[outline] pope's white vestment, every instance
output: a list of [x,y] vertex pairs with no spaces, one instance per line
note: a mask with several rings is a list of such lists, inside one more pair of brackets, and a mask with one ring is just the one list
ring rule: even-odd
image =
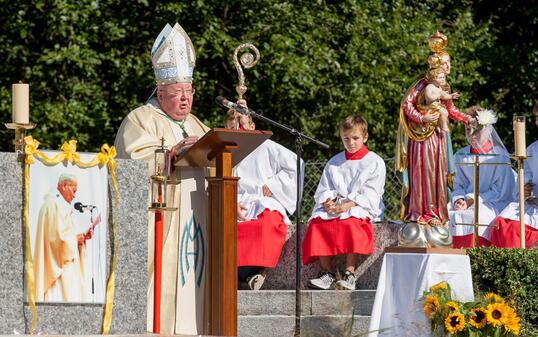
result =
[[78,245],[77,236],[72,220],[73,206],[65,200],[57,189],[46,195],[39,212],[33,260],[34,264],[36,295],[36,301],[55,302],[82,302],[87,301],[82,262],[84,255],[84,245]]
[[[456,172],[454,178],[454,188],[449,206],[449,224],[453,237],[472,235],[474,230],[473,224],[475,204],[479,206],[479,224],[491,225],[495,218],[510,201],[515,185],[515,176],[513,171],[510,166],[510,161],[508,154],[504,148],[494,147],[490,153],[496,153],[500,155],[492,156],[480,156],[479,160],[481,164],[479,168],[479,189],[478,200],[474,200],[474,205],[464,210],[454,210],[453,203],[460,198],[467,199],[474,199],[474,167],[475,155],[470,154],[471,148],[469,145],[456,152],[455,156],[456,166]],[[491,227],[481,226],[478,229],[479,236],[489,241],[491,238]],[[487,164],[498,163],[502,165],[489,165]]]
[[[167,207],[178,207],[177,211],[164,213],[163,262],[161,308],[161,333],[170,334],[174,333],[195,335],[203,333],[204,293],[207,258],[207,186],[205,178],[210,170],[204,168],[176,167],[173,172],[174,178],[182,182],[177,185],[168,185],[167,197]],[[189,136],[203,136],[209,129],[190,113],[184,123],[174,121],[161,110],[157,99],[153,98],[149,103],[132,111],[124,120],[117,134],[115,144],[119,158],[147,160],[148,164],[148,179],[145,183],[150,184],[150,176],[154,174],[154,150],[160,146],[162,137],[166,147],[170,149],[184,138],[184,131]],[[148,308],[147,325],[148,331],[152,331],[153,315],[154,265],[154,213],[148,212]]]

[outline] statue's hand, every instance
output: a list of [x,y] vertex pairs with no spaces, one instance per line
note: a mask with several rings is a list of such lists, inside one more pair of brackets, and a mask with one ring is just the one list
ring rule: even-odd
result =
[[423,116],[422,117],[422,122],[425,123],[432,123],[437,122],[439,118],[439,114],[427,114]]

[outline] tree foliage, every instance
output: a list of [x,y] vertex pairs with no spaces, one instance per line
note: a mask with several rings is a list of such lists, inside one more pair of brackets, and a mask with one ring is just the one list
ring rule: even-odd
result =
[[[39,127],[30,133],[47,147],[56,149],[64,140],[77,139],[81,150],[94,151],[103,143],[113,143],[116,131],[125,114],[148,99],[154,85],[149,52],[154,39],[166,23],[179,22],[189,34],[195,46],[198,56],[194,82],[197,91],[193,112],[212,126],[222,126],[224,113],[213,101],[218,94],[234,99],[237,75],[231,59],[234,48],[245,40],[255,44],[263,57],[258,65],[246,71],[248,89],[246,97],[251,107],[282,123],[290,125],[331,145],[329,153],[307,144],[305,159],[324,158],[341,150],[337,127],[342,117],[355,113],[364,115],[370,123],[369,147],[386,157],[392,157],[401,97],[414,78],[426,71],[427,36],[439,29],[449,37],[449,50],[454,62],[449,81],[454,89],[463,93],[456,105],[461,108],[477,103],[500,112],[499,133],[510,150],[512,142],[511,118],[515,113],[529,116],[536,94],[538,51],[536,47],[537,5],[520,0],[500,4],[489,0],[451,0],[405,1],[401,0],[287,1],[263,0],[225,1],[151,2],[144,0],[118,1],[29,0],[16,2],[0,1],[0,52],[3,67],[0,72],[0,113],[6,123],[11,117],[11,84],[22,80],[31,84],[31,118]],[[11,151],[12,131],[5,130],[0,134],[3,151]],[[464,143],[462,126],[453,126],[456,148]],[[273,128],[277,138],[285,144],[294,146],[291,137]],[[528,140],[537,138],[536,127],[528,125]],[[271,128],[259,122],[258,128]]]

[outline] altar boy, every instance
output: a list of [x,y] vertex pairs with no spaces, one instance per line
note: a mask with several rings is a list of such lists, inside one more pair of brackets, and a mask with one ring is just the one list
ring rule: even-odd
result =
[[[382,200],[386,174],[385,164],[382,158],[373,152],[369,151],[365,145],[368,138],[367,122],[363,117],[356,115],[345,118],[340,124],[340,135],[345,151],[339,153],[330,159],[324,169],[314,197],[316,203],[302,245],[302,252],[303,264],[309,264],[319,259],[322,269],[319,277],[308,282],[308,288],[328,290],[335,288],[353,290],[355,286],[355,270],[357,254],[373,254],[374,238],[372,221],[380,219],[384,208]],[[342,279],[336,282],[335,269],[332,263],[332,256],[346,254],[346,269]]]
[[[266,140],[235,167],[236,175],[240,178],[238,182],[238,216],[237,260],[239,280],[247,283],[250,289],[259,291],[265,280],[265,268],[274,268],[277,264],[286,238],[287,226],[291,223],[286,213],[291,214],[295,211],[297,199],[297,158],[294,153],[274,141]],[[241,115],[230,109],[226,123],[227,128],[254,130],[255,124],[250,116]],[[246,106],[245,100],[239,100],[238,104]]]

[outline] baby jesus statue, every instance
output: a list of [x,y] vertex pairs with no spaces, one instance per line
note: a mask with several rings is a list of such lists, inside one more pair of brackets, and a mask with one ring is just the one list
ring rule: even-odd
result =
[[428,71],[427,76],[429,83],[424,90],[424,95],[426,106],[425,113],[434,115],[439,113],[438,126],[441,131],[448,132],[449,130],[449,121],[448,112],[445,107],[441,104],[441,100],[448,100],[460,98],[460,94],[456,92],[451,94],[444,90],[443,88],[447,87],[446,75],[442,68],[433,68]]

